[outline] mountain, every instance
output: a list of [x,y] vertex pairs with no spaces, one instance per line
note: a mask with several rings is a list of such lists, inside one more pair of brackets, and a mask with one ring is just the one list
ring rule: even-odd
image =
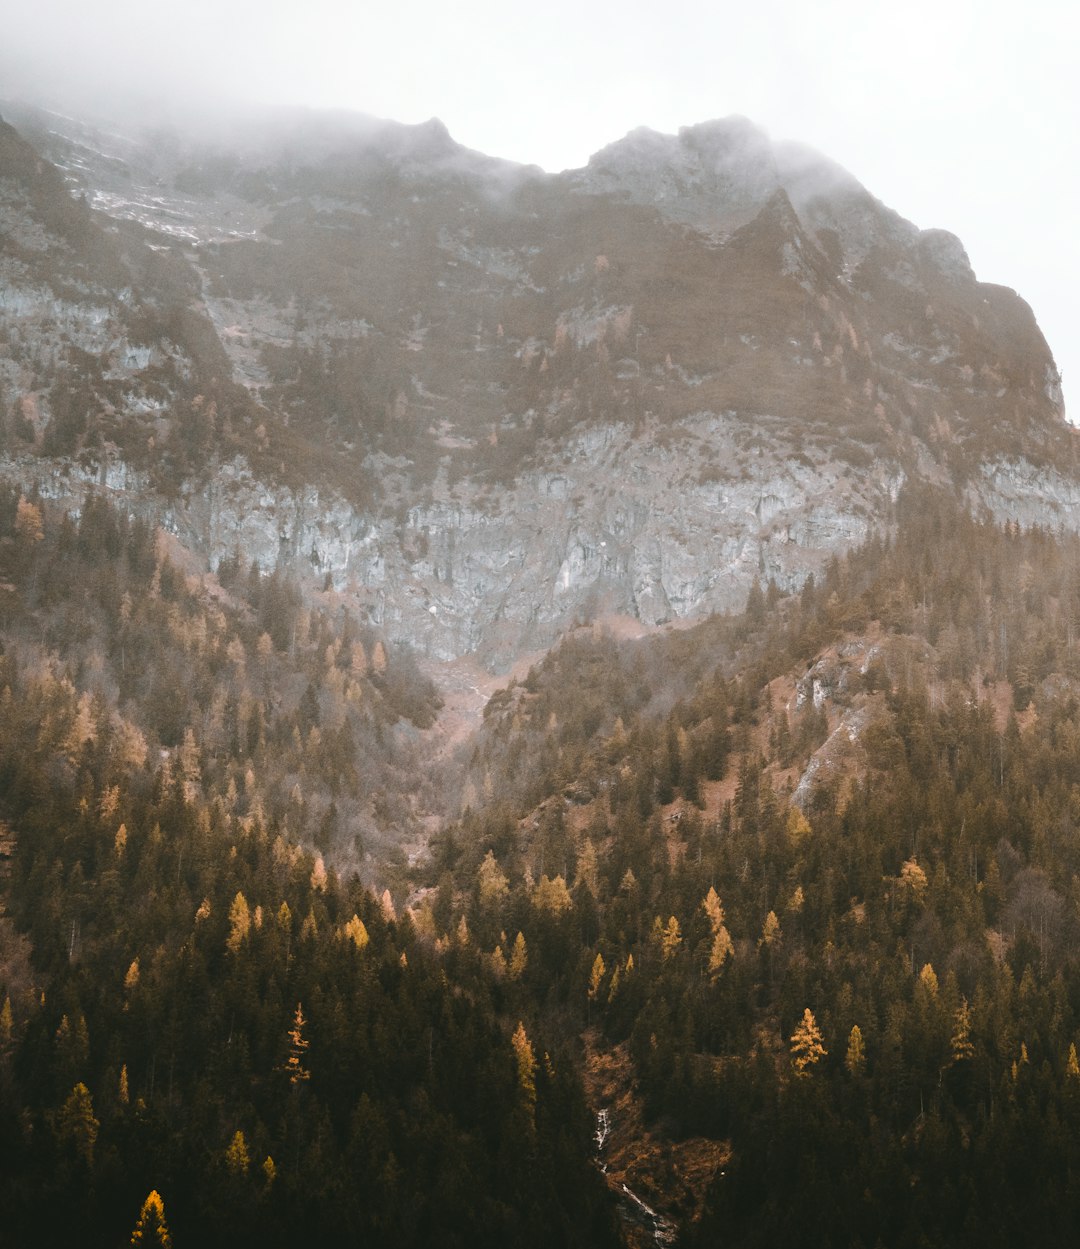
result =
[[434,660],[471,656],[495,671],[551,643],[575,620],[626,615],[649,627],[741,606],[755,578],[790,590],[879,527],[907,480],[942,482],[996,517],[1074,528],[1079,500],[1075,436],[1064,420],[1056,367],[1029,309],[1013,291],[977,282],[958,239],[906,223],[834,164],[736,118],[687,128],[674,137],[638,130],[596,154],[584,169],[554,176],[464,150],[437,121],[413,127],[347,115],[283,114],[224,121],[215,135],[118,132],[8,104],[22,135],[4,130],[5,262],[0,308],[8,343],[3,374],[6,452],[15,474],[74,497],[102,485],[151,515],[212,565],[235,551],[334,590],[372,625]]
[[1019,296],[975,281],[956,239],[910,227],[829,162],[731,119],[664,136],[639,131],[557,178],[462,150],[437,122],[414,128],[350,116],[261,115],[150,135],[5,105],[0,158],[0,1197],[5,1245],[58,1246],[176,1245],[607,1246],[993,1246],[1070,1244],[1080,1223],[1080,543],[1075,446],[1046,346]]

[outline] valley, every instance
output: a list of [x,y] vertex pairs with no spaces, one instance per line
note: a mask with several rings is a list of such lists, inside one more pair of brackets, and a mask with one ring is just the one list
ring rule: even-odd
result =
[[225,119],[215,135],[127,129],[0,104],[0,979],[0,1207],[12,1246],[127,1244],[138,1219],[167,1220],[172,1244],[460,1246],[983,1246],[1068,1243],[1080,1220],[1080,467],[1052,356],[1027,305],[1013,291],[977,282],[958,239],[906,223],[833,163],[732,118],[663,135],[637,130],[560,176],[491,159],[458,146],[443,127],[318,113]]

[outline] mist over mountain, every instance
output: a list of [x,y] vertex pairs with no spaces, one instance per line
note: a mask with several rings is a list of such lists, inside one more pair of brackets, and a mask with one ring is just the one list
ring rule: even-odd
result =
[[142,123],[65,115],[6,100],[0,125],[0,1206],[12,1245],[380,1243],[391,1246],[975,1246],[1069,1243],[1080,1224],[1080,753],[1080,462],[1051,352],[1021,295],[977,280],[959,238],[909,224],[829,159],[731,117],[664,134],[638,129],[558,176],[462,148],[443,125],[283,110]]

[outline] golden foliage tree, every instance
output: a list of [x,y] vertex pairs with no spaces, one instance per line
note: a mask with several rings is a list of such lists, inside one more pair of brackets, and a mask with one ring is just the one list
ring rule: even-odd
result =
[[44,538],[43,521],[41,509],[23,496],[18,501],[16,513],[15,530],[18,540],[30,547]]
[[518,1080],[523,1099],[530,1113],[535,1110],[536,1094],[535,1079],[536,1061],[534,1052],[522,1022],[520,1020],[511,1040],[517,1062]]
[[953,1063],[957,1063],[970,1060],[974,1055],[974,1046],[971,1040],[971,1024],[970,1009],[966,998],[962,998],[960,1004],[955,1013],[953,1033],[951,1039],[951,1054]]
[[865,1068],[865,1051],[863,1038],[861,1030],[857,1024],[852,1027],[849,1037],[845,1061],[845,1067],[852,1076],[860,1076]]
[[606,971],[602,954],[598,952],[592,966],[589,978],[588,993],[589,1000],[594,1000],[597,996]]
[[303,1033],[306,1020],[302,1012],[302,1004],[298,1002],[292,1026],[288,1033],[290,1042],[289,1051],[285,1066],[285,1070],[292,1084],[296,1085],[310,1078],[310,1073],[304,1065],[303,1060],[309,1044]]
[[675,957],[681,945],[682,939],[681,930],[678,919],[672,914],[664,927],[661,938],[661,952],[664,960],[669,960]]
[[238,1129],[233,1136],[225,1152],[225,1166],[230,1175],[239,1178],[247,1175],[250,1165],[250,1157],[243,1131]]
[[537,910],[544,911],[554,916],[559,916],[572,908],[572,900],[564,879],[560,874],[552,880],[545,873],[533,891],[532,901]]
[[734,947],[730,934],[725,924],[725,914],[721,901],[714,888],[710,887],[702,905],[712,936],[708,965],[708,970],[711,976],[716,976],[722,968],[727,959],[733,955]]
[[247,901],[242,892],[238,891],[230,907],[229,915],[230,929],[226,942],[227,949],[234,954],[238,953],[250,930],[251,922],[250,910]]
[[808,1006],[790,1039],[793,1064],[798,1075],[807,1075],[809,1068],[821,1060],[828,1052],[823,1043],[823,1036],[811,1011]]
[[171,1249],[172,1242],[165,1218],[164,1204],[157,1190],[151,1190],[144,1202],[129,1243],[142,1249]]
[[526,942],[523,934],[520,930],[516,935],[513,945],[508,969],[510,978],[514,980],[519,980],[526,970],[528,963],[528,954]]
[[759,940],[759,946],[770,950],[778,946],[782,941],[783,936],[780,924],[775,912],[770,910],[767,915],[763,925],[762,934]]
[[495,908],[505,900],[509,892],[509,880],[501,870],[492,850],[488,850],[478,870],[478,884],[480,903],[486,907]]
[[346,939],[351,940],[357,950],[363,950],[368,944],[370,939],[366,926],[355,912],[351,919],[344,925],[343,932]]

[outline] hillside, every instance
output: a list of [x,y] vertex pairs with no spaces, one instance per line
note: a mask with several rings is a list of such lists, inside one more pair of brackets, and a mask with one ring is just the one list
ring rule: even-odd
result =
[[[75,497],[94,479],[155,517],[212,565],[239,545],[248,559],[342,591],[353,610],[421,653],[444,660],[472,654],[494,670],[554,641],[574,621],[613,611],[651,625],[741,607],[755,575],[789,591],[881,525],[905,480],[945,481],[999,518],[1073,526],[1078,495],[1075,435],[1063,419],[1056,368],[1029,308],[1011,291],[976,281],[958,239],[910,226],[824,157],[774,143],[740,118],[685,129],[676,137],[637,132],[597,154],[584,170],[553,177],[461,149],[437,122],[411,128],[362,118],[317,114],[224,121],[214,139],[107,130],[9,105],[33,148],[8,131],[3,331],[10,343],[2,408],[11,415],[6,446],[19,474]],[[47,215],[62,179],[87,207]]]
[[992,1246],[1071,1243],[1080,1224],[1080,468],[1050,352],[1020,296],[976,281],[958,239],[908,224],[832,163],[734,118],[663,135],[638,130],[558,177],[463,150],[443,128],[310,113],[223,118],[214,135],[106,126],[5,103],[0,133],[0,1198],[4,1244],[117,1246],[165,1219],[174,1245],[606,1246]]

